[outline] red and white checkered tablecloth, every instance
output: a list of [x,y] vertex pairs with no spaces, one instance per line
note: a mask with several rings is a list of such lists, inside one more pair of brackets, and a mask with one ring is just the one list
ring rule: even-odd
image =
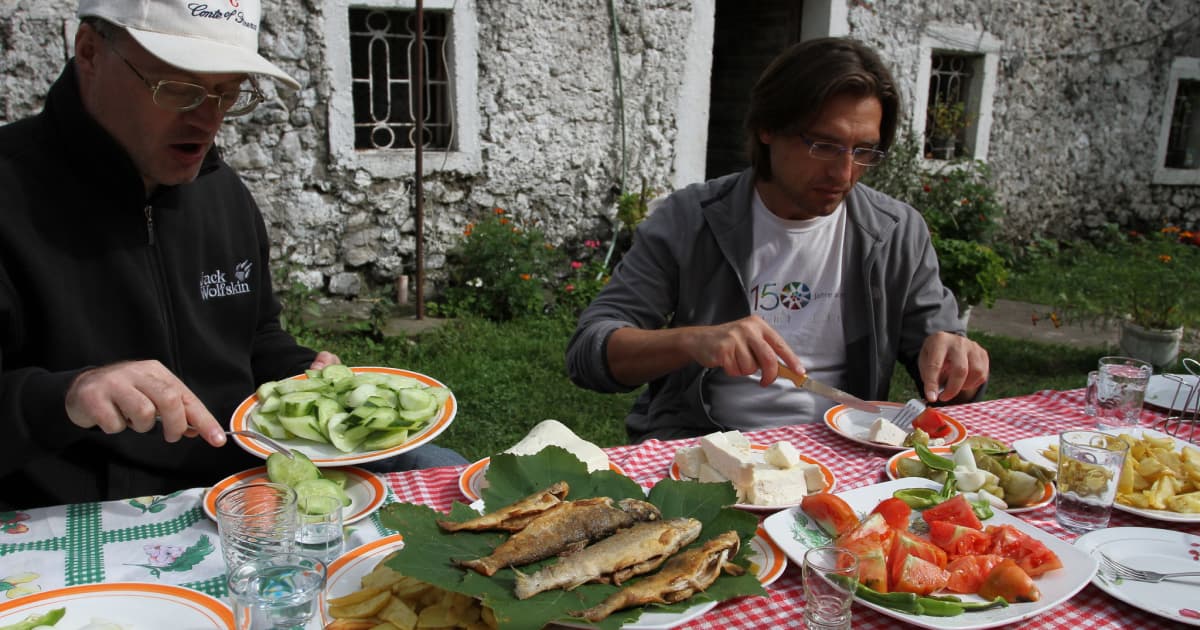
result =
[[[1082,413],[1083,390],[1059,391],[1048,390],[1024,396],[948,407],[944,410],[966,426],[970,434],[987,435],[1006,442],[1093,426],[1095,420]],[[887,480],[883,470],[892,452],[870,448],[845,439],[821,423],[778,428],[747,434],[752,442],[767,444],[787,440],[801,452],[827,465],[837,477],[836,492]],[[705,615],[680,627],[688,629],[775,628],[802,626],[803,593],[799,568],[792,564],[768,590],[769,598],[747,597],[723,603]],[[1063,605],[1012,628],[1108,629],[1169,628],[1173,622],[1118,601],[1090,584]],[[457,489],[462,466],[388,474],[386,480],[400,501],[425,504],[442,511],[448,510],[454,500],[465,501]],[[675,450],[690,441],[653,441],[605,449],[611,460],[620,465],[629,477],[648,488],[667,475]],[[1110,525],[1168,528],[1200,536],[1200,526],[1147,519],[1121,511],[1114,511]],[[1053,504],[1016,516],[1070,543],[1077,537],[1056,524]],[[882,629],[907,625],[858,604],[853,611],[855,628]],[[1148,409],[1143,412],[1143,425],[1151,426],[1162,419],[1161,413]]]

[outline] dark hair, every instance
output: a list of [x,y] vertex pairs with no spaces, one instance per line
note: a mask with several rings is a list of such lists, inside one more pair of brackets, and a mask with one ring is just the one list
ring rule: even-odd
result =
[[747,133],[747,151],[756,175],[761,179],[769,181],[772,177],[768,147],[759,140],[758,133],[763,130],[777,133],[802,132],[810,125],[830,98],[845,94],[878,98],[882,106],[881,138],[879,148],[885,151],[893,144],[900,107],[900,98],[892,75],[877,53],[861,42],[847,38],[821,38],[793,45],[776,57],[764,71],[751,91],[749,106],[744,126]]

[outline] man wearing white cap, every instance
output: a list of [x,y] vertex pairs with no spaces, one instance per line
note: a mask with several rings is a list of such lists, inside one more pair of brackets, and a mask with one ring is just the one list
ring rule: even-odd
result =
[[[300,84],[256,52],[261,12],[258,0],[81,0],[74,58],[50,90],[42,113],[0,128],[0,431],[0,509],[140,496],[211,484],[256,462],[238,448],[218,448],[226,443],[221,423],[258,384],[340,361],[335,355],[302,347],[280,326],[269,266],[269,243],[260,211],[238,175],[221,160],[213,142],[225,117],[250,113],[263,99],[257,77],[270,77],[295,90]],[[388,470],[465,463],[457,453],[429,445],[383,464]]]

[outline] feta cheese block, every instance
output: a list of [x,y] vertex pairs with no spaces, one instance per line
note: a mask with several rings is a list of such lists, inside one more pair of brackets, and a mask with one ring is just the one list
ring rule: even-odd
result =
[[694,446],[690,447],[682,447],[677,450],[674,457],[673,463],[677,464],[681,475],[688,477],[695,478],[699,477],[700,466],[707,462],[703,449],[699,446]]
[[900,446],[907,437],[907,433],[892,423],[887,419],[882,417],[878,417],[871,426],[868,437],[869,441],[896,446]]
[[809,494],[811,494],[827,490],[826,483],[826,479],[820,467],[814,464],[803,462],[795,466],[803,471],[806,483],[805,484]]
[[704,483],[715,483],[728,482],[729,480],[718,471],[706,463],[699,463],[696,479]]
[[585,463],[589,472],[594,472],[609,469],[609,459],[602,449],[578,436],[566,426],[554,419],[548,419],[537,424],[522,440],[504,452],[516,455],[534,455],[550,445],[562,447]]
[[753,481],[754,459],[747,441],[744,448],[730,441],[729,436],[724,433],[714,433],[704,436],[700,440],[700,444],[709,465],[735,485],[742,488],[746,487]]
[[755,468],[752,482],[746,490],[746,496],[751,504],[764,506],[775,506],[797,504],[808,494],[808,490],[805,471],[800,467],[782,469],[772,468]]
[[791,443],[782,441],[772,444],[764,453],[764,461],[769,464],[777,468],[784,469],[794,467],[800,463],[799,453]]

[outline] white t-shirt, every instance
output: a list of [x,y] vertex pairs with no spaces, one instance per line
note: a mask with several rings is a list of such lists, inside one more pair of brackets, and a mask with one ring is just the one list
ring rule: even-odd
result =
[[[799,357],[811,377],[841,389],[846,363],[843,324],[843,299],[842,276],[846,212],[844,203],[828,216],[799,221],[782,219],[768,210],[756,191],[753,202],[753,251],[746,278],[750,312],[759,316],[774,328]],[[709,378],[706,394],[713,418],[723,425],[748,430],[818,421],[836,403],[797,388],[788,380],[780,379],[765,389],[760,384],[761,373],[745,377],[731,377],[719,369]]]

